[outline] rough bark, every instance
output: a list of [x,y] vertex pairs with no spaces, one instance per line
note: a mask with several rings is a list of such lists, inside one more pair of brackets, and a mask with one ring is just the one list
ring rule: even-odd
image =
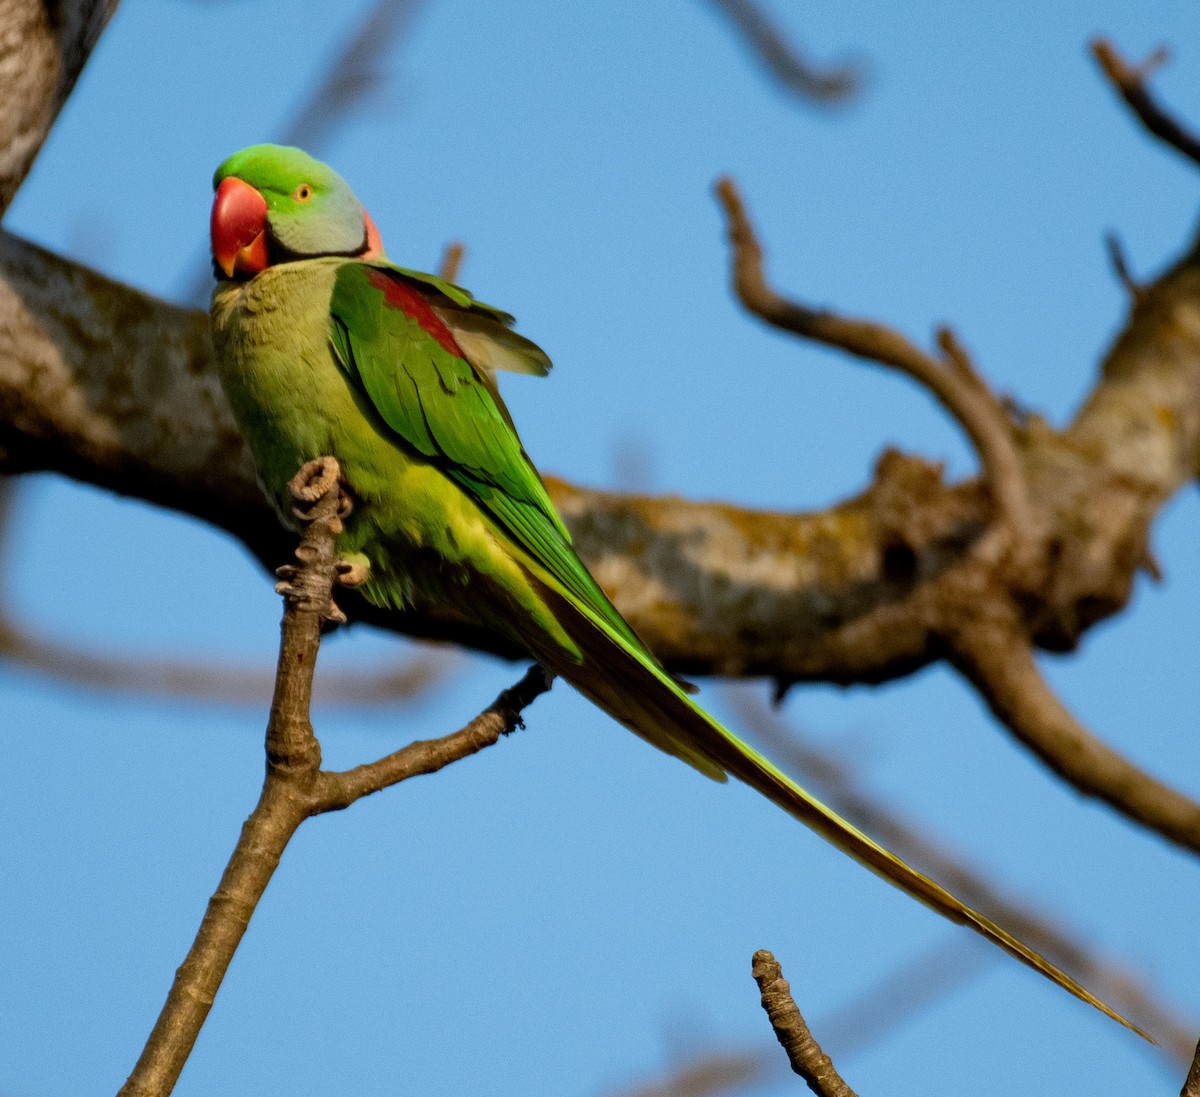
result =
[[117,0],[0,0],[0,212],[6,209],[24,179],[102,30],[117,6]]

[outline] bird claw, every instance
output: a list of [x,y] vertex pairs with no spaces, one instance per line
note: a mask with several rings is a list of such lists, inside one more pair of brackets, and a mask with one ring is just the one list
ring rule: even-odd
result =
[[305,595],[303,588],[294,582],[300,574],[300,568],[295,565],[285,564],[276,569],[275,574],[279,580],[274,587],[275,593],[293,600],[302,599]]
[[370,573],[370,565],[365,555],[359,553],[338,558],[335,564],[335,581],[342,586],[352,588],[359,586],[366,581]]
[[[279,580],[274,587],[276,593],[293,602],[312,604],[312,591],[296,581],[302,575],[302,568],[296,565],[286,564],[277,568],[275,573]],[[345,614],[330,597],[327,607],[322,613],[322,620],[335,624],[345,624],[348,620]],[[341,574],[343,567],[343,561],[337,561],[336,568],[338,581],[342,583]],[[362,579],[366,578],[365,570]]]

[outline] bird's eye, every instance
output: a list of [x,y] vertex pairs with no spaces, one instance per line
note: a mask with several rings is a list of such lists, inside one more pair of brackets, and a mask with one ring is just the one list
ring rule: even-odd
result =
[[292,196],[295,201],[303,203],[307,202],[311,199],[313,192],[311,186],[306,183],[302,183],[297,187]]

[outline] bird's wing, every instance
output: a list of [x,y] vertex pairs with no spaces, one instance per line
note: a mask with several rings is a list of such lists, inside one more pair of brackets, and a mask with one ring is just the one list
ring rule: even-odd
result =
[[568,533],[524,449],[489,373],[469,360],[453,334],[423,292],[431,276],[412,277],[411,273],[386,264],[349,261],[338,271],[331,299],[331,342],[337,360],[395,435],[443,470],[529,555],[572,595],[633,644],[642,645],[577,558]]
[[479,301],[463,288],[434,275],[387,265],[380,266],[417,288],[451,332],[464,355],[477,366],[488,371],[504,370],[538,376],[546,376],[552,367],[549,357],[534,343],[512,330],[514,319],[509,313]]

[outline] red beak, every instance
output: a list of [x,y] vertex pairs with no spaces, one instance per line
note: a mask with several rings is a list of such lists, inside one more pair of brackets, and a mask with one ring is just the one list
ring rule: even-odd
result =
[[238,178],[231,176],[223,180],[217,189],[212,209],[210,229],[213,259],[227,277],[233,277],[236,272],[252,275],[266,268],[269,264],[266,242],[266,219],[268,207],[264,198],[255,188]]

